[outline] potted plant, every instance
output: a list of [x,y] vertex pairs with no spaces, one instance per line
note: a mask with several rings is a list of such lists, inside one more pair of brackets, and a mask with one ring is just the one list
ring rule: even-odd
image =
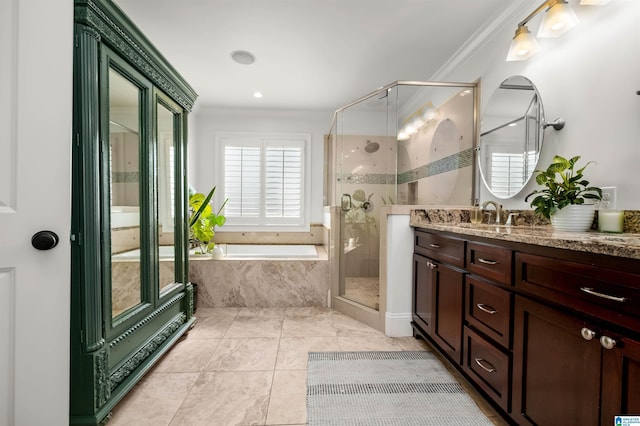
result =
[[545,188],[535,190],[526,196],[525,201],[528,201],[531,196],[535,196],[530,205],[535,208],[535,214],[550,219],[554,229],[566,231],[585,231],[591,228],[595,211],[595,203],[585,203],[586,200],[598,201],[603,197],[601,188],[593,186],[583,177],[583,173],[590,162],[578,170],[574,170],[580,156],[567,159],[560,156],[555,156],[552,162],[546,170],[536,170],[536,182]]
[[189,205],[191,213],[189,224],[190,234],[190,242],[196,246],[196,250],[195,254],[214,254],[215,257],[220,257],[221,252],[216,256],[216,246],[213,240],[215,233],[215,227],[224,225],[226,221],[226,217],[221,213],[228,200],[227,198],[215,214],[210,203],[217,187],[213,187],[207,196],[201,193],[194,193],[189,196]]

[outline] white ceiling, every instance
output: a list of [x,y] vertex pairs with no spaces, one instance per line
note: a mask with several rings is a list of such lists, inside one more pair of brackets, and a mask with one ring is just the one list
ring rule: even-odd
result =
[[[398,80],[428,80],[474,32],[497,17],[513,0],[114,0],[193,87],[199,95],[197,106],[213,106],[218,107],[334,110],[380,87]],[[232,61],[230,53],[235,50],[249,50],[258,58],[253,65],[241,65]],[[252,98],[255,90],[264,93],[263,99]]]

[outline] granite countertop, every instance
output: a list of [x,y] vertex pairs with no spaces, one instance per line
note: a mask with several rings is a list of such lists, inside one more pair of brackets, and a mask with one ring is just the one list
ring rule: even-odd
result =
[[586,252],[636,259],[640,259],[640,233],[631,233],[611,234],[594,231],[582,232],[560,232],[554,231],[551,225],[529,224],[511,226],[486,224],[472,224],[468,222],[468,212],[465,220],[464,211],[434,211],[418,209],[411,211],[410,225],[414,227],[494,239]]

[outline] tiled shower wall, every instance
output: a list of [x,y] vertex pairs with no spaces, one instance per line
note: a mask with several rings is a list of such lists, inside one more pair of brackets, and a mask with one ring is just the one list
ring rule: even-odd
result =
[[475,130],[473,120],[474,97],[466,91],[462,91],[437,108],[439,118],[425,126],[408,140],[398,142],[398,203],[417,205],[469,205],[471,201],[473,174],[473,161],[475,153],[473,146]]
[[[342,162],[338,167],[338,194],[350,194],[354,208],[343,215],[344,219],[344,228],[342,245],[346,246],[351,237],[357,240],[356,248],[349,250],[345,255],[345,277],[361,277],[378,276],[379,264],[379,244],[380,238],[379,209],[381,205],[395,204],[395,157],[396,153],[395,138],[380,136],[369,136],[341,135],[341,139],[343,151]],[[366,147],[376,142],[380,148],[374,152],[367,152]],[[363,201],[369,201],[371,209],[365,211],[362,207]]]

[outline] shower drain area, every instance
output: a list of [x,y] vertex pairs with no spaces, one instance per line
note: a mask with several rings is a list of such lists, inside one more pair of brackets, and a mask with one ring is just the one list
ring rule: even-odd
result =
[[355,302],[379,311],[379,277],[345,277],[345,290],[343,297]]

